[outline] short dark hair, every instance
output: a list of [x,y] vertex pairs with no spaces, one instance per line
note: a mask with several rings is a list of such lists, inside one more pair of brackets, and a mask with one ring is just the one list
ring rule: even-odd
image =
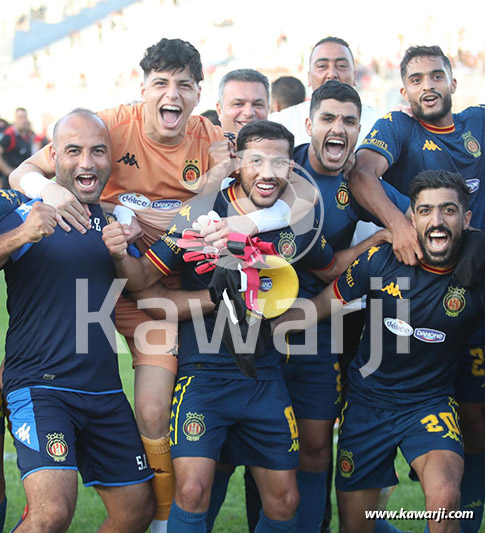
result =
[[440,47],[436,45],[428,46],[421,45],[419,46],[413,46],[407,49],[400,64],[401,79],[404,80],[406,76],[406,71],[408,63],[415,57],[432,56],[437,57],[441,57],[445,66],[450,70],[450,73],[452,73],[452,68],[451,63],[449,59],[444,53]]
[[211,123],[217,126],[221,126],[221,124],[218,117],[217,111],[213,109],[209,109],[199,114],[202,116],[213,122]]
[[152,71],[159,72],[181,70],[188,68],[194,80],[198,83],[203,79],[202,65],[200,55],[196,48],[189,42],[178,39],[171,39],[163,38],[156,44],[146,49],[143,59],[140,62],[140,67],[143,69],[145,80]]
[[428,170],[422,171],[412,180],[410,185],[409,194],[411,201],[411,207],[414,212],[417,197],[422,190],[444,188],[455,190],[458,194],[458,198],[459,202],[462,206],[464,211],[468,210],[469,200],[471,195],[470,190],[464,179],[459,173],[455,173],[441,169],[437,170]]
[[354,60],[355,62],[354,57],[349,45],[345,40],[338,37],[332,36],[328,36],[318,41],[313,47],[310,56],[310,62],[314,51],[317,47],[323,44],[328,43],[335,43],[343,46],[347,48],[349,51],[353,62]]
[[256,120],[245,125],[239,132],[237,138],[237,150],[240,151],[244,150],[249,142],[262,139],[277,140],[287,140],[289,144],[289,150],[288,155],[290,159],[293,157],[294,143],[294,135],[284,126],[278,123],[266,120]]
[[292,76],[282,76],[273,82],[271,86],[271,96],[273,100],[279,101],[283,108],[297,105],[305,100],[306,92],[305,86],[303,84],[299,79]]
[[258,82],[264,85],[267,95],[268,102],[269,104],[270,92],[270,88],[268,78],[257,70],[245,68],[231,71],[225,74],[222,78],[219,85],[219,91],[218,100],[221,105],[223,104],[223,95],[225,87],[229,81],[250,82]]
[[27,113],[27,112],[26,108],[22,107],[18,107],[15,109],[15,113],[19,112],[19,111]]
[[320,105],[323,100],[334,99],[340,102],[351,102],[355,104],[358,110],[359,118],[360,118],[362,110],[362,106],[360,97],[356,90],[351,86],[336,80],[329,80],[313,92],[310,107],[310,116],[312,119],[316,110]]

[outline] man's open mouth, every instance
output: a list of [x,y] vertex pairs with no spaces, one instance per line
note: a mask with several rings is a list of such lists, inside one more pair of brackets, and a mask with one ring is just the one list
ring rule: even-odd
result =
[[173,128],[177,126],[180,121],[182,114],[182,110],[179,106],[171,105],[163,105],[160,109],[160,114],[162,122],[165,126],[169,128]]

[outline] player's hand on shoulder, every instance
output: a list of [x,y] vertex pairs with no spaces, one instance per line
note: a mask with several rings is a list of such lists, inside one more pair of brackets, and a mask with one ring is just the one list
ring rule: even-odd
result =
[[71,231],[71,226],[79,232],[84,233],[91,228],[89,208],[85,205],[78,201],[76,197],[66,188],[52,181],[42,189],[42,198],[44,203],[54,207],[57,212],[57,222],[64,231]]
[[119,222],[114,222],[103,227],[102,238],[111,255],[116,259],[121,259],[127,255],[128,242],[127,237],[123,228]]
[[44,237],[52,235],[57,224],[56,219],[56,211],[52,206],[46,205],[41,202],[35,202],[22,227],[25,232],[26,238],[26,242],[38,242]]
[[416,265],[423,257],[422,250],[418,240],[416,231],[411,222],[406,217],[402,217],[400,221],[390,228],[392,235],[392,243],[395,256],[401,262],[407,265]]

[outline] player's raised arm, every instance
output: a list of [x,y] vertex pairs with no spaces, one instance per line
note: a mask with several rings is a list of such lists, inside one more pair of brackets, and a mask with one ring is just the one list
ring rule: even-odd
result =
[[26,160],[10,174],[9,179],[11,187],[22,192],[31,198],[42,198],[45,204],[53,206],[57,212],[57,222],[63,230],[70,231],[72,227],[83,233],[90,228],[89,215],[87,207],[80,203],[70,191],[51,180],[55,175],[55,168],[51,162],[52,143],[34,154]]
[[371,150],[361,148],[356,155],[356,162],[349,175],[349,186],[353,195],[360,204],[378,218],[392,233],[393,246],[394,252],[399,261],[409,265],[417,264],[417,259],[422,258],[422,252],[418,242],[416,232],[410,221],[390,200],[386,194],[379,179],[388,168],[388,162],[383,156]]

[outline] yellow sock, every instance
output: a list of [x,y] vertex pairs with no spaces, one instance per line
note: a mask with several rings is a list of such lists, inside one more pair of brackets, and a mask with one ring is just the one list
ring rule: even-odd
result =
[[169,515],[170,509],[174,496],[175,482],[170,451],[170,444],[169,435],[158,439],[150,439],[141,435],[141,439],[145,450],[148,462],[154,473],[154,477],[152,480],[152,485],[156,496],[157,508],[155,519],[160,520],[167,520]]

